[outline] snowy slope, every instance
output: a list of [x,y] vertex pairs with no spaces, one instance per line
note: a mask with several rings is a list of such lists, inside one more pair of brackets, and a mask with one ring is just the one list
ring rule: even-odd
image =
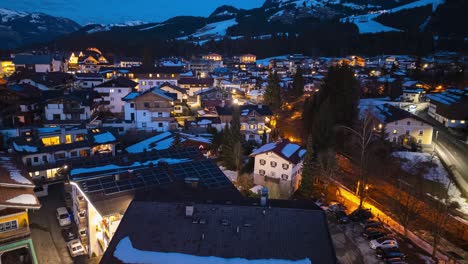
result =
[[225,36],[228,28],[237,24],[236,19],[228,19],[230,20],[226,20],[209,24],[204,27],[200,29],[195,33],[190,36],[201,38],[215,35],[216,36]]
[[24,12],[20,12],[2,8],[0,8],[0,17],[2,22],[7,22],[14,19],[27,16],[28,14]]
[[383,14],[395,13],[402,10],[415,8],[424,6],[428,5],[432,5],[433,13],[439,5],[445,2],[445,0],[419,0],[414,2],[397,7],[392,9],[386,10],[380,10],[376,12],[371,12],[367,14],[363,15],[355,16],[351,16],[340,19],[341,22],[346,22],[348,21],[354,23],[358,28],[360,33],[363,34],[383,32],[394,31],[402,31],[395,28],[389,27],[375,21],[376,18]]

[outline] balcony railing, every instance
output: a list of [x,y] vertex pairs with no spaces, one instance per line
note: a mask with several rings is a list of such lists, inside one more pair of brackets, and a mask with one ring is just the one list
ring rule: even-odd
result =
[[27,227],[23,227],[8,231],[0,233],[0,244],[6,243],[12,241],[26,237],[27,237],[30,235],[30,231],[29,226]]

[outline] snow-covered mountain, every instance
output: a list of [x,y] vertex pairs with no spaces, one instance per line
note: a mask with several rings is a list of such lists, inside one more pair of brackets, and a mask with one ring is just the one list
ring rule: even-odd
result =
[[17,47],[39,42],[49,41],[59,36],[73,32],[79,29],[80,27],[77,23],[69,19],[57,17],[55,17],[40,13],[33,13],[19,12],[7,9],[0,8],[0,48],[7,49],[12,49]]

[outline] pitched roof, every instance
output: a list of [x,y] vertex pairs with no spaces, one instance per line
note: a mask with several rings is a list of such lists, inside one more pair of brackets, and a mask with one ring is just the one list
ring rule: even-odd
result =
[[188,85],[205,85],[209,86],[213,85],[214,79],[210,77],[208,78],[189,77],[181,77],[178,81],[179,84]]
[[440,93],[429,94],[427,97],[430,99],[430,103],[437,105],[436,112],[441,115],[449,119],[460,120],[468,120],[468,87],[464,89],[447,89],[447,91]]
[[413,114],[398,107],[396,107],[390,104],[383,104],[381,105],[376,105],[375,108],[376,113],[381,122],[385,123],[389,123],[397,121],[408,118],[412,118],[423,122],[426,123],[424,120]]
[[175,94],[169,93],[160,89],[159,87],[154,87],[150,89],[140,93],[136,94],[133,92],[124,97],[123,100],[130,101],[134,100],[143,95],[150,93],[152,93],[165,99],[171,101],[173,101],[177,99],[177,95]]
[[17,165],[21,161],[16,161],[5,153],[0,151],[0,207],[13,208],[23,208],[38,209],[40,208],[40,204],[33,191],[34,185],[25,171],[24,171]]
[[[229,259],[229,263],[247,263],[254,260],[263,260],[263,263],[297,263],[332,264],[336,263],[336,257],[327,224],[325,213],[310,202],[299,205],[299,202],[270,200],[268,207],[261,207],[252,200],[238,201],[232,201],[228,205],[226,201],[212,202],[187,200],[183,201],[141,201],[135,200],[131,204],[112,239],[100,263],[134,263],[138,262],[153,263],[175,263],[174,259],[166,258],[165,262],[160,258],[160,254],[170,257],[177,257],[180,263],[223,263]],[[186,205],[192,205],[194,212],[192,217],[186,217]],[[195,257],[199,262],[190,261]]]
[[134,88],[139,84],[127,78],[123,77],[118,77],[116,78],[100,84],[94,87],[125,87]]
[[281,142],[274,142],[266,144],[255,150],[250,154],[251,157],[255,157],[257,155],[268,152],[272,152],[276,154],[286,160],[291,162],[295,164],[299,163],[302,159],[306,151],[306,150],[301,148],[298,144],[291,143],[285,140]]
[[158,88],[162,90],[164,90],[161,88],[168,87],[169,87],[183,94],[187,94],[187,90],[180,87],[172,84],[168,82],[165,82],[158,87]]

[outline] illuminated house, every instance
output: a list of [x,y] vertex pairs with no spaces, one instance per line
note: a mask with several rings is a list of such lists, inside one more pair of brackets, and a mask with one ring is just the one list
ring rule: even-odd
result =
[[46,100],[44,110],[44,123],[57,125],[64,124],[80,124],[84,121],[88,121],[96,109],[98,105],[95,101],[96,97],[99,97],[92,91],[80,90],[67,94]]
[[245,63],[249,64],[251,63],[255,64],[256,62],[256,56],[252,54],[244,54],[239,57],[241,63]]
[[167,188],[178,183],[202,190],[218,190],[222,193],[232,192],[240,195],[229,180],[212,160],[205,158],[197,148],[176,148],[158,151],[151,151],[135,154],[127,154],[107,159],[92,159],[81,165],[72,165],[69,175],[72,192],[73,210],[81,240],[88,250],[89,256],[96,255],[102,255],[111,241],[128,206],[137,192],[144,191],[149,192],[146,196],[150,196],[153,188]]
[[135,67],[131,69],[128,75],[129,78],[138,83],[137,90],[143,92],[167,82],[173,85],[178,85],[178,81],[182,72],[183,68],[182,66],[166,67],[167,66],[159,67],[150,67],[142,66],[140,67]]
[[124,108],[125,102],[123,99],[126,95],[133,91],[138,84],[126,78],[122,77],[118,77],[98,85],[94,87],[94,90],[102,96],[101,107],[108,110],[113,113],[119,113],[124,114]]
[[38,263],[35,252],[33,242],[30,236],[28,210],[38,210],[41,206],[34,194],[34,185],[26,175],[15,164],[12,158],[8,156],[3,152],[0,152],[0,249],[0,263],[29,263],[36,264]]
[[11,58],[8,58],[4,59],[0,59],[0,77],[8,77],[12,75],[15,71],[15,66]]
[[33,179],[41,181],[53,181],[61,179],[63,170],[67,168],[67,164],[74,160],[83,159],[93,156],[110,156],[115,155],[115,146],[118,141],[114,133],[106,129],[94,128],[96,129],[89,129],[77,127],[62,128],[58,127],[53,127],[49,128],[39,128],[23,132],[21,136],[12,139],[11,149],[20,156],[23,163]]
[[197,93],[204,90],[208,89],[208,88],[213,86],[214,80],[214,79],[209,77],[205,78],[189,77],[181,77],[178,83],[178,86],[187,90],[188,95],[192,96]]
[[97,73],[77,73],[73,76],[75,76],[75,80],[74,85],[79,88],[92,88],[101,84],[104,82],[104,78],[101,74]]
[[442,93],[429,94],[428,97],[430,101],[428,112],[429,115],[442,124],[446,127],[451,128],[468,128],[468,87],[463,89],[449,89]]
[[218,61],[222,61],[223,59],[223,57],[219,54],[215,53],[212,53],[204,55],[202,57],[203,60]]
[[177,98],[175,94],[168,93],[156,87],[144,92],[134,92],[130,93],[123,98],[125,102],[125,120],[134,123],[137,129],[161,132],[175,129],[177,125],[174,118],[171,113],[174,109],[174,102]]
[[[270,124],[273,114],[268,106],[263,105],[259,104],[260,105],[245,105],[239,106],[241,127],[241,133],[245,138],[246,141],[254,141],[258,143],[262,143],[262,138],[266,133],[266,140],[269,141],[269,135],[271,131]],[[231,122],[232,118],[232,107],[221,107],[217,106],[216,110],[220,118],[222,127],[224,128],[224,124]]]
[[254,170],[254,183],[258,185],[266,186],[268,183],[277,184],[282,195],[289,197],[293,192],[299,188],[302,172],[303,160],[306,150],[301,148],[298,144],[291,143],[285,140],[286,141],[278,142],[268,143],[253,151],[250,157],[255,157]]
[[375,126],[375,130],[385,129],[385,139],[395,144],[408,145],[414,143],[422,145],[428,145],[432,144],[433,128],[434,127],[417,116],[412,114],[409,112],[389,104],[383,104],[374,106],[374,112],[377,119]]

